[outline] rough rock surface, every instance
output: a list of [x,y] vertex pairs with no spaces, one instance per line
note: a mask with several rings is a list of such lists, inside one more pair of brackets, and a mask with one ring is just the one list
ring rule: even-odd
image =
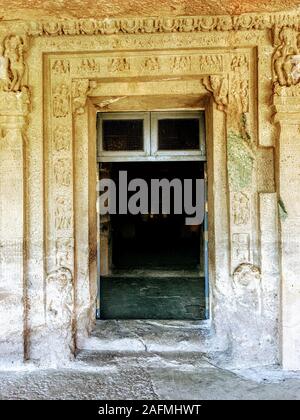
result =
[[300,374],[293,373],[285,374],[277,368],[270,368],[257,370],[239,370],[234,372],[214,367],[197,353],[150,353],[144,352],[132,354],[118,353],[84,352],[81,357],[81,361],[74,363],[72,367],[58,370],[50,369],[45,370],[23,369],[23,371],[0,371],[0,399],[94,399],[98,400],[107,399],[193,399],[214,400],[221,399],[280,400],[289,399],[296,400],[300,399]]
[[221,2],[214,0],[146,0],[142,1],[138,0],[132,0],[125,2],[122,0],[97,0],[93,1],[73,0],[48,1],[40,0],[2,0],[0,7],[0,18],[11,19],[17,19],[34,18],[42,15],[49,16],[67,18],[73,17],[80,18],[94,18],[117,17],[133,16],[182,15],[210,15],[227,14],[236,15],[244,13],[259,12],[267,12],[286,11],[300,6],[300,0],[272,0],[270,3],[262,0],[224,0]]

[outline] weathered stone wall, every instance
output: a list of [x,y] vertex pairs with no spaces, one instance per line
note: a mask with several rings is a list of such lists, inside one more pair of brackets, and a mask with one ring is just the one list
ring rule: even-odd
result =
[[[297,202],[298,163],[297,130],[299,87],[298,65],[300,16],[288,14],[174,18],[143,18],[98,21],[94,20],[4,21],[0,23],[0,35],[2,48],[1,65],[0,147],[1,197],[0,358],[54,362],[72,358],[76,349],[91,330],[94,320],[96,285],[96,164],[95,118],[97,110],[120,108],[134,98],[136,110],[139,103],[178,103],[185,97],[186,103],[206,110],[208,155],[210,270],[212,337],[211,345],[218,348],[234,365],[272,364],[282,360],[284,367],[300,368],[299,332],[297,270],[300,207]],[[276,110],[278,125],[273,119]],[[296,157],[291,158],[291,147]]]

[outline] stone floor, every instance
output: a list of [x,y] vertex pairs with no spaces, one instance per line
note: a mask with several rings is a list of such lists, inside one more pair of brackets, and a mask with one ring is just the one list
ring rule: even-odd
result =
[[283,372],[277,367],[256,368],[231,371],[214,366],[204,353],[197,348],[197,343],[203,342],[205,328],[200,332],[196,322],[188,325],[174,322],[166,324],[154,323],[102,321],[98,324],[92,339],[86,342],[75,363],[60,369],[39,369],[31,365],[23,366],[18,369],[6,366],[0,373],[0,399],[153,399],[194,399],[207,400],[230,399],[285,399],[300,400],[300,373],[292,372]]

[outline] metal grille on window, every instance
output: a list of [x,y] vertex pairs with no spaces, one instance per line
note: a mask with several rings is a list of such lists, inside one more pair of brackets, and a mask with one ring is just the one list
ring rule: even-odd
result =
[[158,119],[158,150],[199,150],[200,146],[199,131],[199,119],[189,119],[185,118],[183,119],[177,118],[179,119]]
[[142,119],[138,119],[134,120],[133,119],[129,120],[104,120],[102,125],[103,129],[103,151],[142,151],[144,147],[144,123]]

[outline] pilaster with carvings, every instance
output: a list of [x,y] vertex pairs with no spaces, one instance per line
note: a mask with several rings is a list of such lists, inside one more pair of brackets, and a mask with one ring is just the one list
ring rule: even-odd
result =
[[300,268],[299,259],[293,251],[298,247],[300,232],[300,213],[298,204],[300,199],[299,187],[300,181],[300,71],[300,33],[299,28],[284,27],[280,28],[274,28],[274,43],[275,49],[273,57],[273,77],[274,87],[273,102],[275,110],[274,118],[279,128],[279,138],[277,142],[277,160],[276,164],[278,197],[278,207],[280,218],[281,245],[280,249],[281,267],[281,291],[282,301],[281,324],[281,340],[282,346],[281,350],[283,367],[287,369],[298,369],[300,365],[300,352],[299,348],[300,338],[300,317],[299,312],[300,298],[300,290],[298,275]]
[[1,45],[0,68],[0,199],[0,288],[4,297],[0,303],[0,319],[5,320],[6,327],[5,331],[1,330],[0,353],[9,355],[10,359],[20,361],[26,358],[27,330],[26,326],[27,312],[26,277],[24,272],[25,254],[25,237],[26,233],[25,222],[25,181],[24,176],[25,162],[26,132],[30,103],[29,89],[26,85],[26,65],[25,61],[26,37],[12,34],[5,37]]

